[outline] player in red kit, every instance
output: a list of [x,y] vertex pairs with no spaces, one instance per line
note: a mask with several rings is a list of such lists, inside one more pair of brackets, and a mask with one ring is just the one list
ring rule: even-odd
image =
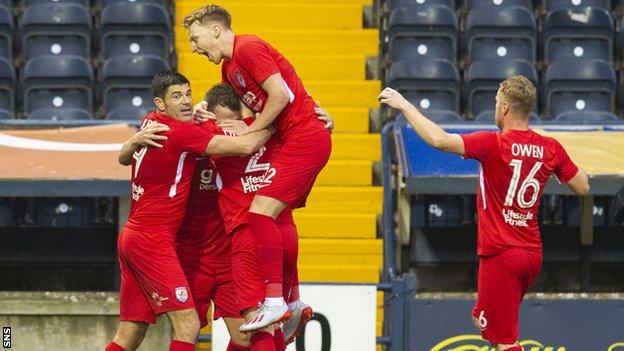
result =
[[208,5],[193,12],[184,19],[184,26],[189,29],[189,37],[193,51],[206,56],[215,64],[222,63],[222,80],[233,88],[248,107],[259,114],[248,130],[253,132],[275,123],[277,135],[282,139],[283,147],[272,162],[273,177],[265,177],[265,182],[257,192],[251,205],[246,220],[257,239],[257,254],[262,274],[267,282],[265,300],[254,318],[241,327],[242,331],[255,330],[288,318],[291,313],[283,297],[282,277],[283,253],[282,240],[276,219],[285,208],[303,207],[316,178],[329,159],[331,148],[330,134],[316,117],[314,110],[315,103],[305,89],[294,68],[285,57],[263,40],[253,35],[235,35],[230,28],[231,18],[227,10],[215,5]]
[[[118,253],[121,272],[120,313],[120,323],[113,341],[106,347],[106,351],[134,350],[139,346],[150,324],[155,322],[156,315],[166,313],[171,322],[174,332],[174,339],[170,346],[170,351],[193,350],[199,331],[200,324],[188,284],[175,250],[175,238],[183,219],[196,157],[206,154],[245,155],[256,151],[272,134],[267,130],[235,138],[216,135],[197,126],[192,121],[192,105],[189,81],[180,74],[168,71],[159,74],[153,79],[152,88],[157,111],[146,115],[142,123],[142,129],[148,129],[157,123],[159,129],[149,129],[165,131],[161,147],[136,147],[136,138],[124,144],[120,156],[120,164],[132,164],[132,175],[131,208],[128,220],[118,237]],[[134,153],[127,150],[136,149]]]
[[471,315],[476,326],[481,329],[482,336],[499,350],[518,351],[523,349],[518,343],[518,331],[519,309],[523,296],[540,273],[542,260],[542,246],[538,224],[538,210],[541,196],[549,176],[553,175],[577,194],[583,195],[589,192],[588,176],[572,162],[561,144],[554,139],[537,134],[529,128],[529,117],[536,100],[536,90],[532,83],[524,76],[513,76],[502,82],[496,96],[495,119],[500,132],[485,131],[462,135],[447,133],[424,116],[396,91],[390,88],[384,89],[379,96],[380,102],[400,110],[421,138],[435,148],[480,161],[479,185],[477,191],[478,223],[478,237],[477,252],[479,264],[477,301]]

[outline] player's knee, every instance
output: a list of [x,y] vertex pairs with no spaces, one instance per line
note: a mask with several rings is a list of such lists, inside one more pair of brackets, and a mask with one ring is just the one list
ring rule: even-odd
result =
[[188,310],[176,311],[168,313],[172,326],[174,333],[174,339],[190,342],[194,342],[199,334],[200,328],[200,322],[195,309],[190,309]]
[[142,342],[148,330],[149,326],[147,323],[131,322],[121,321],[116,334],[113,340],[114,341],[128,351],[135,350]]
[[231,337],[231,341],[238,345],[242,347],[250,347],[250,333],[245,333],[238,331],[233,331],[230,336]]

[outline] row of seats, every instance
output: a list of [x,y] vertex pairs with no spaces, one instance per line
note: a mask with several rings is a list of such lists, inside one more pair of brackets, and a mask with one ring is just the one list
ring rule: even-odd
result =
[[0,198],[0,227],[19,226],[58,227],[80,227],[115,224],[115,198],[90,198]]
[[[457,14],[453,9],[443,5],[413,5],[396,9],[390,13],[384,40],[385,59],[388,64],[398,60],[420,57],[443,58],[454,61],[462,59],[467,62],[494,57],[517,58],[533,62],[542,60],[548,62],[569,58],[601,59],[611,61],[622,58],[620,51],[624,46],[624,21],[619,21],[617,26],[619,30],[616,34],[613,18],[607,10],[597,7],[553,10],[547,14],[541,26],[538,26],[532,12],[525,7],[517,6],[502,7],[498,6],[477,6],[469,12],[461,32]],[[613,44],[617,38],[617,45]]]
[[537,14],[546,13],[560,8],[570,9],[574,9],[586,7],[599,7],[609,11],[621,12],[624,7],[624,0],[541,0],[537,1],[525,0],[450,0],[382,0],[382,7],[386,14],[396,9],[403,7],[411,6],[415,4],[420,5],[443,5],[453,9],[457,9],[461,12],[468,12],[473,9],[482,6],[498,6],[502,7],[515,6],[524,7],[531,10],[537,10]]
[[[92,67],[83,57],[67,55],[68,56],[44,56],[29,60],[20,74],[19,85],[20,96],[23,96],[22,109],[28,119],[55,119],[59,120],[78,119],[92,119],[95,113],[94,102],[101,103],[104,109],[103,114],[109,119],[138,119],[153,108],[151,89],[151,81],[156,74],[169,68],[168,63],[158,56],[150,55],[131,55],[115,57],[106,61],[98,71],[97,82]],[[6,59],[0,59],[0,118],[14,118],[16,81],[14,69]]]
[[[393,62],[388,72],[386,84],[404,93],[407,99],[426,112],[437,111],[465,112],[471,118],[490,120],[493,113],[495,98],[500,82],[512,75],[523,75],[531,80],[542,94],[537,98],[541,103],[543,116],[548,119],[555,119],[573,112],[575,116],[589,111],[598,112],[602,115],[608,116],[615,112],[616,90],[618,86],[616,73],[609,62],[601,60],[589,60],[575,59],[559,60],[550,64],[543,73],[541,81],[535,67],[527,61],[523,60],[492,59],[475,61],[464,71],[462,85],[459,72],[455,65],[450,60],[421,58],[408,61]],[[624,98],[619,97],[619,109],[624,112]],[[617,122],[618,118],[604,117],[610,120]],[[538,103],[535,108],[535,114],[540,111]],[[620,91],[624,92],[624,86],[620,83]]]
[[168,61],[173,53],[173,33],[170,17],[163,6],[150,3],[138,3],[126,1],[109,1],[110,3],[103,7],[94,27],[90,11],[83,4],[50,2],[27,6],[19,18],[16,29],[10,7],[0,6],[0,56],[10,59],[14,56],[14,37],[19,38],[20,50],[16,51],[25,63],[32,58],[47,55],[75,55],[90,59],[93,55],[104,60],[115,56],[133,54],[156,55]]

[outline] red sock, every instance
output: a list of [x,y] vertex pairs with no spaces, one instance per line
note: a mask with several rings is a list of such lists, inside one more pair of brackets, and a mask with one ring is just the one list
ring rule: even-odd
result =
[[195,349],[195,344],[185,342],[177,340],[173,340],[170,344],[169,351],[194,351]]
[[249,351],[250,349],[249,347],[245,347],[237,344],[231,341],[230,341],[227,348],[226,347],[226,351]]
[[290,209],[285,209],[276,220],[277,224],[282,236],[283,250],[283,296],[287,303],[295,302],[299,299],[298,287],[299,283],[298,278],[298,270],[297,266],[298,254],[298,238],[297,229],[292,218],[292,214]]
[[255,332],[251,337],[251,344],[250,351],[277,351],[274,344],[273,335],[267,332]]
[[286,346],[285,344],[284,335],[281,329],[281,328],[274,330],[274,335],[273,339],[276,351],[285,351]]
[[264,279],[267,283],[266,297],[282,297],[283,251],[281,234],[277,226],[275,221],[272,217],[249,212],[248,215],[248,220],[250,228],[256,238],[257,248],[257,259]]
[[125,349],[113,341],[112,341],[106,346],[105,351],[126,351]]

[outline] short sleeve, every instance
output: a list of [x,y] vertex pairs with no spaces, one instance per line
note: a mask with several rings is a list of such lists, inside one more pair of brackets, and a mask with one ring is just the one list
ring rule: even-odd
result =
[[190,124],[179,129],[175,136],[176,138],[175,142],[182,151],[190,152],[196,154],[203,155],[209,143],[216,134],[200,127],[194,124]]
[[470,159],[481,160],[490,153],[495,144],[496,140],[496,132],[480,131],[468,134],[460,134],[461,138],[463,139],[465,152],[463,157],[466,159]]
[[259,40],[248,40],[237,50],[235,58],[237,64],[253,78],[256,82],[260,83],[262,82],[272,75],[280,72],[277,64],[271,54],[270,49],[266,44]]
[[567,152],[559,142],[556,142],[557,151],[556,156],[557,165],[554,171],[555,174],[560,183],[564,184],[571,180],[578,172],[578,168],[570,158]]

